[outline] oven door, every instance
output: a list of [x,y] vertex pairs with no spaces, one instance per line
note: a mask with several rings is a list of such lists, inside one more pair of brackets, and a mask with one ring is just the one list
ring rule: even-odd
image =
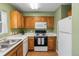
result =
[[34,42],[34,46],[47,46],[47,36],[41,37],[37,36],[39,37],[35,36]]

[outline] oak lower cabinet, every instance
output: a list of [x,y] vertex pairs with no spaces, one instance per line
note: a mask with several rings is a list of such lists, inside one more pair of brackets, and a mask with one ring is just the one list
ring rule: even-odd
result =
[[17,56],[16,51],[16,49],[12,49],[10,52],[5,55],[6,56]]
[[22,43],[17,46],[17,52],[16,50],[17,56],[23,56],[23,44]]
[[54,36],[50,36],[52,37],[48,37],[48,51],[56,51],[56,37]]
[[29,51],[34,51],[34,37],[28,37],[28,45]]
[[5,55],[6,56],[23,56],[23,43],[22,42],[19,44],[14,48]]

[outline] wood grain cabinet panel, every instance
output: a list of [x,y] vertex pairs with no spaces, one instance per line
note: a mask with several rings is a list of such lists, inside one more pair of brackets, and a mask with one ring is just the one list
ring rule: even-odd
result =
[[46,16],[34,16],[35,23],[36,22],[47,22]]
[[35,16],[32,18],[36,21],[34,22],[41,22],[41,17],[39,16]]
[[8,54],[7,52],[6,56],[17,56],[16,51],[16,49],[11,50]]
[[70,9],[69,11],[68,9],[67,16],[72,16],[72,10]]
[[[16,10],[15,10],[11,12],[10,21],[10,25],[11,29],[16,28],[22,28],[22,26],[23,24],[24,23],[22,19],[22,14]],[[23,23],[22,23],[22,22],[23,22]]]
[[48,28],[54,28],[54,17],[52,16],[47,16],[47,18]]
[[34,28],[35,25],[34,20],[32,16],[25,16],[24,19],[25,24],[25,28]]
[[47,16],[40,16],[41,19],[39,20],[42,22],[47,22]]
[[[10,19],[11,17],[10,22],[10,27],[13,28],[17,28],[18,25],[17,24],[18,15],[17,17],[17,11],[14,12],[14,11],[11,12],[11,16]],[[15,19],[15,20],[14,21],[14,19]]]
[[21,27],[24,28],[24,18],[25,17],[21,16],[22,18],[22,22],[21,20],[22,24],[21,22]]
[[23,56],[23,44],[22,43],[18,45],[17,48],[17,56]]
[[21,28],[22,22],[21,24],[22,20],[21,15],[18,11],[18,15],[16,16],[18,16],[17,21],[17,28]]
[[23,56],[23,43],[22,42],[19,44],[9,52],[4,56]]
[[54,26],[54,17],[52,16],[24,16],[24,18],[25,26],[23,27],[28,28],[33,28],[34,30],[35,26],[35,22],[47,22],[48,26],[48,28],[53,28]]
[[34,49],[34,37],[29,37],[28,41],[28,45],[29,51],[33,51]]
[[51,51],[56,51],[56,37],[48,37],[48,50]]

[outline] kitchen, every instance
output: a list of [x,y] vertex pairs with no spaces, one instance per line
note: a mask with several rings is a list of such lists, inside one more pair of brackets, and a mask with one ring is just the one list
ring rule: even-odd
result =
[[[59,21],[59,20],[66,19],[68,17],[69,17],[68,19],[71,19],[72,13],[72,7],[71,9],[72,4],[70,3],[65,4],[63,3],[39,3],[39,8],[37,8],[37,6],[34,5],[37,5],[38,4],[22,3],[2,3],[4,4],[0,4],[0,10],[1,8],[0,16],[1,20],[0,25],[1,23],[0,27],[3,29],[0,29],[1,34],[4,34],[0,36],[1,40],[0,38],[0,55],[3,56],[54,56],[67,55],[71,55],[71,44],[68,45],[70,46],[67,46],[70,50],[63,51],[63,54],[62,52],[59,48],[63,47],[58,45],[60,45],[58,39],[57,41],[58,37],[58,32],[57,32],[58,30],[57,25]],[[35,8],[34,10],[33,6],[33,4]],[[68,24],[67,26],[72,26]],[[65,44],[68,44],[68,40],[67,43]],[[30,7],[31,5],[32,7],[32,8]],[[67,21],[71,22],[69,20]],[[59,49],[60,51],[60,52],[58,51]],[[71,42],[70,40],[69,43]],[[62,22],[61,20],[60,22]],[[71,30],[70,28],[69,30]],[[7,21],[4,21],[5,20]],[[64,47],[63,48],[64,50]]]

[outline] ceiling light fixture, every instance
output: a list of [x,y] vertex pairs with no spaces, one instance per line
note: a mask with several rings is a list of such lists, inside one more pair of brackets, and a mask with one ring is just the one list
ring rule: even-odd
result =
[[39,8],[39,4],[37,3],[30,3],[30,7],[33,9],[38,9]]

